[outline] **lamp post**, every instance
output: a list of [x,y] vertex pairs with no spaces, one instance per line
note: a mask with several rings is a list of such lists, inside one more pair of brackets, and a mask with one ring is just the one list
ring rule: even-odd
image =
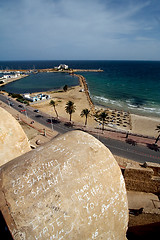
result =
[[8,99],[8,104],[11,108],[10,102]]
[[53,132],[53,116],[51,119],[51,126]]
[[25,114],[28,119],[27,111],[25,109]]
[[46,129],[44,127],[44,135],[46,138]]

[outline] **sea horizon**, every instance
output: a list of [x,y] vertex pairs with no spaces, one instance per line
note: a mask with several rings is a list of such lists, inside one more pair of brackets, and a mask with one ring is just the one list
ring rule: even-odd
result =
[[[15,61],[0,61],[0,69],[31,69],[33,68],[38,69],[55,67],[62,63],[68,64],[70,68],[85,69],[102,69],[104,72],[79,72],[79,74],[83,75],[85,78],[89,88],[90,95],[94,104],[107,108],[129,111],[129,112],[145,116],[160,117],[160,96],[159,92],[160,86],[160,61],[147,60],[33,60],[27,60],[25,61],[17,60]],[[26,81],[29,81],[30,87],[26,87],[25,91],[32,92],[33,84],[35,89],[33,92],[38,92],[40,88],[39,87],[42,83],[41,91],[48,89],[48,90],[52,90],[56,88],[60,88],[65,84],[73,86],[78,84],[78,80],[67,74],[57,75],[51,76],[50,72],[45,74],[47,75],[38,74],[42,80],[37,80],[37,74],[24,79],[6,85],[3,89],[8,92],[9,90],[21,92]],[[46,80],[50,77],[50,81]],[[60,85],[57,84],[61,81]]]

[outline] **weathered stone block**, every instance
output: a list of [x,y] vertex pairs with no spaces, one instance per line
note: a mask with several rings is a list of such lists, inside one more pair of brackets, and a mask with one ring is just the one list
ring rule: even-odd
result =
[[159,176],[160,178],[160,164],[156,163],[149,162],[145,162],[143,165],[144,167],[152,169],[154,172],[154,176]]
[[[0,190],[5,194],[6,208],[11,216],[13,221],[8,223],[14,239],[38,240],[45,239],[51,240],[56,239],[116,239],[126,239],[126,233],[128,222],[128,206],[127,197],[124,180],[118,165],[110,151],[100,142],[92,136],[86,133],[79,131],[74,131],[56,138],[50,142],[15,159],[2,167],[0,174]],[[1,210],[7,223],[7,219],[1,208]]]
[[130,166],[130,164],[128,164],[126,168],[124,173],[124,177],[125,179],[129,178],[133,180],[138,180],[142,181],[143,180],[147,181],[151,179],[154,173],[152,169],[148,168],[136,167]]
[[11,114],[6,111],[2,108],[0,106],[0,166],[1,166],[11,160],[31,150],[28,139],[21,126],[20,125]]

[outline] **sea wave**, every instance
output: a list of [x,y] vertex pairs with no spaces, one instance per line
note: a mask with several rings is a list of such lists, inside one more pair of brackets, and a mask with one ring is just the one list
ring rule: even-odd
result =
[[94,102],[99,105],[104,105],[102,106],[110,107],[110,105],[115,105],[121,107],[123,107],[123,105],[121,101],[114,100],[106,98],[102,96],[91,96],[91,97],[93,101]]
[[148,102],[148,101],[143,104],[140,105],[136,104],[131,103],[133,102],[133,99],[129,99],[131,100],[126,100],[126,105],[127,103],[128,108],[135,110],[139,112],[146,113],[150,113],[154,115],[160,115],[160,109],[159,105],[158,105],[154,102]]
[[160,106],[153,102],[146,102],[143,104],[138,105],[133,103],[133,99],[121,100],[110,99],[103,96],[91,96],[92,100],[93,100],[94,104],[114,109],[127,111],[133,113],[141,115],[152,116],[160,117]]

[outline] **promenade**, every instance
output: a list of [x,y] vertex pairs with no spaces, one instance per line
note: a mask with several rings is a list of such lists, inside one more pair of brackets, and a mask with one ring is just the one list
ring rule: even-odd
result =
[[[59,134],[62,134],[68,131],[75,130],[80,130],[85,131],[91,134],[101,141],[105,145],[108,147],[115,157],[120,166],[123,168],[129,163],[136,165],[141,162],[149,161],[159,163],[160,161],[160,156],[159,151],[154,151],[147,147],[148,144],[153,144],[155,141],[155,139],[135,136],[129,134],[128,139],[136,140],[136,145],[126,144],[126,134],[122,132],[107,130],[102,131],[100,127],[98,128],[92,128],[88,126],[85,127],[84,124],[74,123],[73,127],[68,128],[65,124],[68,120],[68,118],[60,117],[60,123],[54,124],[53,125],[47,122],[47,119],[53,117],[43,112],[38,113],[44,116],[41,118],[37,118],[34,113],[32,106],[27,107],[26,105],[27,115],[24,114],[17,111],[18,109],[18,102],[12,100],[14,103],[14,108],[5,103],[5,96],[1,95],[0,94],[0,98],[3,102],[0,103],[1,108],[2,107],[12,114],[17,120],[21,122],[21,124],[29,139],[32,146],[37,147],[42,144],[43,144]],[[158,147],[160,147],[160,143],[158,141]],[[35,121],[32,123],[30,122]]]

